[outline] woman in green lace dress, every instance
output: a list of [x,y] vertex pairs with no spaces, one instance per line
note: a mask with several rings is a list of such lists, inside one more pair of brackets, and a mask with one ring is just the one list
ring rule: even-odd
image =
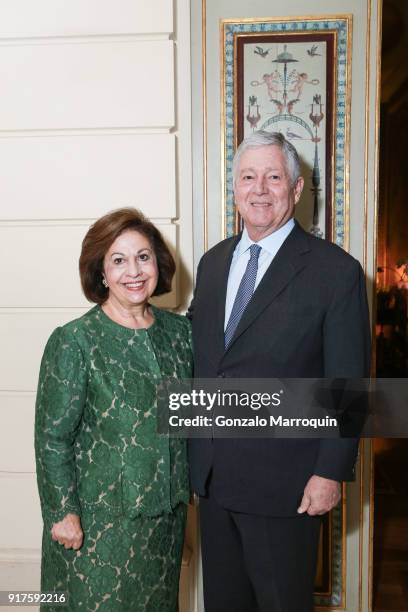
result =
[[174,261],[158,230],[135,209],[120,209],[101,218],[90,228],[83,242],[80,263],[81,282],[86,297],[97,304],[83,316],[55,330],[48,341],[41,365],[36,408],[35,441],[38,485],[44,522],[41,591],[68,593],[65,610],[131,612],[175,612],[178,608],[177,601],[187,502],[189,498],[186,441],[158,435],[156,431],[156,385],[163,377],[178,380],[191,377],[191,341],[189,324],[186,318],[149,305],[149,297],[169,292],[175,269]]

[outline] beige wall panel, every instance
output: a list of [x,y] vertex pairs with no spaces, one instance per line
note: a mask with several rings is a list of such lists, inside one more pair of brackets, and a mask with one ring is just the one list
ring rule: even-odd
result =
[[33,442],[35,404],[35,394],[8,394],[0,393],[0,463],[2,471],[11,472],[35,472],[35,459]]
[[[0,294],[0,307],[12,308],[17,307],[60,307],[67,308],[87,306],[89,304],[81,292],[78,269],[78,262],[82,241],[89,225],[64,225],[30,226],[6,225],[0,226],[0,257],[2,261],[11,261],[12,265],[4,266],[2,273],[2,285],[9,288]],[[177,252],[176,237],[176,227],[170,224],[160,224],[159,227],[175,252]],[[16,283],[16,273],[21,279]],[[170,305],[168,298],[166,302]]]
[[[83,310],[54,312],[50,311],[38,312],[21,312],[5,313],[0,310],[0,336],[2,340],[2,350],[0,354],[0,391],[36,391],[41,358],[47,339],[55,328],[79,316],[88,309]],[[1,407],[3,411],[3,394],[0,398]]]
[[[87,226],[77,226],[62,225],[58,226],[0,226],[0,255],[3,262],[7,261],[14,263],[3,267],[3,281],[9,290],[0,295],[0,307],[68,307],[84,306],[88,303],[81,292],[79,280],[78,263],[82,240],[87,230]],[[20,282],[16,282],[16,273],[20,278]]]
[[0,37],[6,38],[48,36],[63,36],[140,33],[169,33],[173,31],[173,11],[172,0],[151,0],[147,2],[136,0],[121,0],[119,5],[116,0],[35,0],[2,0],[0,4]]
[[[40,551],[23,551],[22,555],[19,550],[15,549],[9,550],[4,550],[0,549],[0,590],[11,591],[21,591],[22,589],[30,591],[38,591],[40,587]],[[2,612],[16,612],[16,606],[2,606]],[[30,612],[39,611],[39,606],[26,606],[24,612]],[[27,557],[22,556],[27,553]],[[35,559],[31,558],[35,555]]]
[[0,486],[2,501],[0,505],[0,557],[2,549],[41,549],[42,521],[35,474],[9,474],[0,472]]
[[167,134],[149,135],[99,135],[44,137],[14,137],[0,139],[0,219],[22,219],[95,218],[112,209],[122,206],[137,206],[149,217],[171,218],[176,216],[175,174],[175,136]]
[[2,86],[2,94],[0,98],[0,130],[17,130],[91,128],[112,127],[116,128],[149,126],[170,127],[174,125],[173,41],[129,41],[113,42],[94,42],[56,42],[52,44],[6,45],[0,46],[0,70]]

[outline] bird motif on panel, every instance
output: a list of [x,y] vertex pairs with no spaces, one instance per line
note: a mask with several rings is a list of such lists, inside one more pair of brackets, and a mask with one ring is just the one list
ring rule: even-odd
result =
[[321,55],[320,53],[317,53],[318,47],[318,45],[312,45],[312,47],[306,51],[310,57],[322,56]]
[[256,54],[264,58],[269,54],[269,49],[264,50],[262,47],[258,46],[256,46],[254,52]]

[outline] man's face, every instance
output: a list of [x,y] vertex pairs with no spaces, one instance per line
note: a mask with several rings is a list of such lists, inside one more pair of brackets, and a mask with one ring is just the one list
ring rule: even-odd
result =
[[249,235],[252,240],[258,241],[280,228],[294,215],[295,206],[299,199],[304,185],[303,177],[299,177],[293,186],[287,171],[285,158],[279,147],[274,145],[267,145],[259,147],[247,149],[240,158],[234,192],[236,206],[245,223]]

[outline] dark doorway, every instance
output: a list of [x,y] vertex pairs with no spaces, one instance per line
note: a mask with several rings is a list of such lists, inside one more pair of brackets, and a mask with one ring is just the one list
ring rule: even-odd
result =
[[[408,302],[408,192],[406,184],[408,173],[407,149],[408,140],[408,4],[405,0],[383,0],[383,23],[379,186],[379,197],[377,273],[376,366],[378,377],[395,378],[408,378],[407,324]],[[374,443],[375,471],[373,612],[391,612],[408,611],[408,439],[378,439]]]

